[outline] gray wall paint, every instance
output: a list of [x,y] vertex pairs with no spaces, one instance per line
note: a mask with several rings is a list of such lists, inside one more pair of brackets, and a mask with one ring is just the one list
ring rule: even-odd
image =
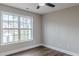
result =
[[42,27],[43,29],[44,34],[43,32],[43,38],[44,40],[43,41],[45,45],[49,45],[53,47],[55,47],[69,51],[77,53],[79,53],[79,6],[75,6],[77,7],[73,7],[65,9],[51,13],[43,16],[43,20],[42,24],[43,23],[42,25],[44,26]]
[[10,45],[0,46],[0,53],[3,52],[7,51],[21,48],[26,47],[32,46],[35,45],[42,43],[48,45],[59,48],[73,52],[78,53],[79,53],[79,46],[78,48],[79,42],[79,6],[65,9],[58,11],[45,15],[41,18],[41,16],[36,14],[32,13],[22,10],[10,7],[4,5],[0,5],[0,11],[6,11],[15,13],[27,16],[33,16],[34,18],[33,22],[34,20],[33,26],[34,24],[33,33],[34,34],[33,39],[35,40],[31,41],[25,42],[13,44]]
[[41,35],[41,24],[40,26],[41,22],[41,16],[36,14],[32,13],[22,10],[14,8],[8,6],[2,5],[0,5],[0,11],[5,11],[15,13],[22,15],[29,16],[33,16],[33,23],[34,21],[33,26],[33,36],[34,34],[33,39],[34,40],[25,42],[13,44],[2,46],[0,46],[0,53],[3,52],[15,49],[24,48],[22,47],[27,47],[39,44],[41,43],[41,38],[42,40]]

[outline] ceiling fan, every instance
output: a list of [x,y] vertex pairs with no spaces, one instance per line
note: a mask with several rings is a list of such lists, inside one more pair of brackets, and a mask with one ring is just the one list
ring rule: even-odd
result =
[[51,7],[55,7],[55,5],[51,3],[39,3],[37,7],[35,8],[38,9],[43,6],[47,6],[53,8]]

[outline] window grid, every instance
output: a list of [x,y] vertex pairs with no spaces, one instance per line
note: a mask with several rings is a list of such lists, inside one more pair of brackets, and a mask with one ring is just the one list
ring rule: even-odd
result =
[[[13,27],[10,27],[10,21],[9,20],[11,19],[9,18],[10,16],[7,14],[8,15],[8,19],[7,22],[8,22],[8,28],[2,28],[2,32],[6,30],[6,31],[8,31],[7,42],[6,43],[3,42],[4,39],[3,38],[4,37],[4,33],[2,33],[2,40],[1,40],[2,41],[1,44],[8,44],[8,43],[14,43],[14,41],[16,41],[15,36],[16,35],[15,32],[17,32],[18,33],[18,36],[17,36],[18,37],[18,41],[17,42],[22,41],[21,37],[22,35],[21,35],[21,31],[23,30],[24,31],[24,37],[26,37],[27,36],[27,38],[28,38],[28,36],[30,36],[30,40],[32,40],[33,38],[32,38],[32,19],[30,19],[31,20],[31,22],[29,26],[31,26],[31,28],[29,27],[29,28],[24,28],[25,23],[23,23],[23,28],[20,27],[22,25],[20,24],[22,22],[20,21],[21,19],[20,18],[21,16],[18,16],[17,23],[18,23],[18,28],[16,28],[14,27],[14,15],[11,16],[13,17],[13,20],[12,20],[13,22],[12,22],[13,24],[12,24]],[[12,42],[10,42],[10,40],[9,40],[10,38],[14,40]],[[3,17],[2,17],[2,23],[4,23],[4,20]],[[31,33],[28,34],[27,32],[31,31]],[[28,31],[26,32],[27,33],[27,35],[25,34],[25,31]],[[29,39],[26,39],[26,41],[29,40]],[[4,13],[2,16],[5,15]],[[13,33],[10,33],[10,31]],[[12,38],[11,38],[11,35],[12,35]],[[23,20],[24,21],[24,19]],[[28,24],[26,26],[28,25]],[[3,27],[3,25],[2,26]],[[26,35],[26,36],[25,36]],[[25,38],[24,38],[25,39]],[[24,41],[25,41],[25,40]]]

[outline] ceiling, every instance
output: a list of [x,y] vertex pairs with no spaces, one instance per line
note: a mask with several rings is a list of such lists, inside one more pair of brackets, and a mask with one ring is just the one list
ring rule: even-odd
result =
[[53,8],[46,6],[44,6],[39,9],[36,9],[36,5],[37,7],[38,3],[4,3],[4,4],[9,6],[14,7],[28,11],[33,12],[39,14],[45,14],[59,10],[66,8],[69,8],[70,7],[79,5],[78,3],[54,3],[52,4],[57,5]]

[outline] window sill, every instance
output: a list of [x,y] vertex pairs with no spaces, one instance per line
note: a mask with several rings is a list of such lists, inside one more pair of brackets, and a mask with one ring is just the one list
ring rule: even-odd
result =
[[0,44],[2,46],[13,44],[16,44],[24,42],[32,41],[34,39],[29,39],[31,40],[27,40],[15,42],[6,43],[4,44]]

